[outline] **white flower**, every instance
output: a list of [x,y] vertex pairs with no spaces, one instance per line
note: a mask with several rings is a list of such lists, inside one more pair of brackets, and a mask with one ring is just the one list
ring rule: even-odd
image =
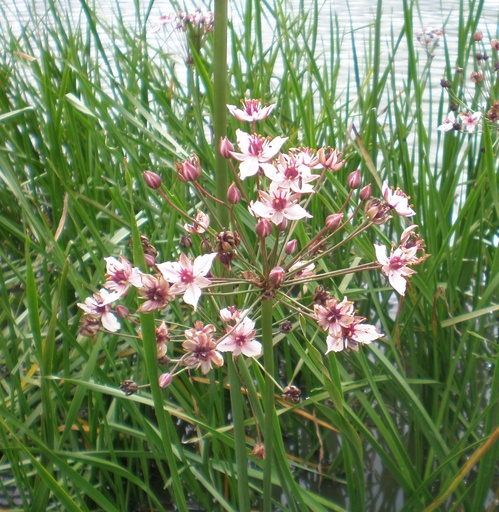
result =
[[295,194],[291,193],[290,189],[283,189],[279,188],[273,183],[270,188],[270,193],[266,193],[262,191],[259,192],[260,200],[251,203],[249,207],[251,213],[255,216],[270,220],[276,225],[281,224],[284,219],[295,220],[313,217],[307,211],[298,204],[300,198],[299,194]]
[[455,129],[455,128],[457,121],[455,116],[453,112],[451,110],[448,115],[446,119],[444,120],[443,124],[438,127],[437,129],[441,131],[447,132]]
[[404,192],[399,189],[394,190],[388,186],[387,181],[383,182],[382,190],[383,196],[386,202],[399,216],[408,217],[415,215],[416,213],[409,205],[409,198]]
[[251,135],[238,129],[236,132],[237,143],[241,153],[230,151],[232,157],[241,162],[239,168],[241,180],[257,174],[262,163],[269,163],[279,151],[283,144],[287,141],[288,137],[277,137],[272,140],[266,139],[256,134]]
[[254,330],[255,322],[248,317],[246,317],[234,327],[227,326],[227,336],[217,344],[217,350],[224,352],[232,352],[234,356],[237,356],[243,354],[249,357],[255,357],[260,355],[262,351],[261,343],[254,339],[256,331]]
[[166,262],[158,264],[157,266],[166,281],[173,283],[170,289],[170,293],[177,295],[183,294],[183,298],[185,302],[193,306],[195,311],[197,308],[197,304],[201,295],[201,289],[210,285],[211,281],[205,277],[210,270],[213,261],[218,253],[207,254],[197,257],[193,262],[182,252],[178,262]]

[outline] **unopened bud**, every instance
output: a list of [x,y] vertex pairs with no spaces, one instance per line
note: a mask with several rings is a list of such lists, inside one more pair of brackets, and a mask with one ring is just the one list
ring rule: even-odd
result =
[[476,31],[473,36],[473,40],[476,42],[480,42],[483,38],[483,33],[480,31]]
[[184,182],[188,182],[197,181],[201,177],[202,171],[200,164],[198,155],[194,155],[181,163],[176,163],[177,175],[180,180]]
[[269,236],[272,232],[272,226],[271,222],[267,219],[260,219],[257,223],[255,229],[256,234],[260,237],[264,238]]
[[242,196],[241,192],[235,184],[236,183],[232,183],[229,187],[227,193],[227,200],[232,204],[236,204],[240,202]]
[[373,223],[378,225],[383,224],[388,221],[391,217],[390,215],[391,207],[385,203],[376,198],[372,198],[367,201],[365,206],[364,211],[366,215]]
[[339,226],[341,222],[343,217],[343,213],[335,213],[337,214],[332,214],[327,217],[325,223],[325,227],[330,230],[332,231],[336,230]]
[[288,242],[285,247],[285,253],[288,255],[294,254],[297,248],[297,243],[296,239],[293,239]]
[[143,172],[143,175],[144,179],[149,188],[155,189],[160,188],[162,183],[161,177],[159,175],[154,172],[147,170]]
[[441,79],[440,84],[442,88],[451,88],[451,84],[452,85],[450,81],[446,79]]
[[225,158],[231,158],[231,152],[235,151],[234,150],[234,146],[233,145],[227,137],[224,137],[220,139],[220,147],[219,145],[220,154]]
[[354,190],[360,187],[361,179],[361,174],[359,169],[356,169],[358,170],[351,172],[347,179],[347,183],[350,189]]
[[124,319],[129,317],[130,313],[129,309],[126,306],[122,305],[117,305],[116,308],[116,312],[119,318]]
[[158,382],[159,380],[159,385],[161,388],[165,388],[170,385],[173,379],[173,377],[172,373],[164,373],[159,377]]
[[492,39],[490,42],[490,43],[492,50],[497,51],[499,51],[499,40],[497,39]]
[[154,266],[155,265],[156,265],[156,257],[150,254],[144,254],[144,256],[146,264],[149,268]]
[[372,191],[371,190],[371,184],[368,184],[360,190],[359,195],[359,199],[360,197],[361,201],[367,201],[371,196]]
[[213,252],[213,248],[212,244],[209,239],[205,238],[203,238],[200,245],[201,252],[204,254],[208,254]]
[[281,267],[275,267],[270,271],[269,276],[269,280],[276,288],[281,286],[284,282],[285,278],[285,270]]

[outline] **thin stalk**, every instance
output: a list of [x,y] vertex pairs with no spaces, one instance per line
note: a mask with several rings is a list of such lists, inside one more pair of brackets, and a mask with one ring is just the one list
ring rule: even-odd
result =
[[249,512],[250,508],[248,474],[248,463],[244,423],[243,398],[241,391],[240,380],[235,367],[232,357],[227,358],[230,388],[231,407],[234,430],[234,437],[236,461],[237,472],[238,494],[239,501],[238,506],[238,510],[242,512]]
[[[228,181],[227,160],[220,154],[219,147],[220,140],[227,135],[226,121],[227,69],[227,0],[215,0],[214,15],[214,102],[213,117],[215,161],[216,192],[219,199],[224,201],[228,186]],[[229,222],[229,211],[217,202],[217,208],[218,218],[221,225],[227,227]]]
[[271,477],[272,473],[273,457],[273,448],[272,444],[274,428],[274,379],[273,381],[274,367],[273,338],[272,331],[272,314],[273,302],[270,300],[262,300],[262,315],[261,319],[262,329],[263,355],[265,371],[265,398],[264,439],[266,458],[265,457],[263,484],[263,512],[271,512],[272,484]]

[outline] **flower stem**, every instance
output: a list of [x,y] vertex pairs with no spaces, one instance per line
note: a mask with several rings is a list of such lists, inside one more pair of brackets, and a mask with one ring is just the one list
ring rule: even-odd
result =
[[235,452],[237,472],[238,494],[239,501],[237,509],[241,512],[249,512],[250,508],[248,474],[248,462],[244,423],[243,400],[239,377],[232,357],[227,358],[230,388],[231,406],[234,431]]
[[264,440],[266,457],[265,459],[263,483],[263,508],[264,512],[271,512],[272,483],[271,478],[272,473],[273,451],[272,441],[274,428],[273,422],[275,417],[274,408],[274,379],[273,381],[274,367],[273,338],[272,331],[272,309],[273,305],[272,300],[262,300],[262,315],[261,319],[262,331],[263,353],[265,372],[265,389],[264,408],[265,412],[264,427]]
[[[219,144],[222,137],[226,136],[227,131],[226,126],[226,105],[227,83],[227,0],[215,0],[214,13],[214,97],[213,116],[215,159],[216,190],[218,199],[224,201],[228,186],[227,165],[227,161],[220,153],[219,148]],[[218,218],[222,226],[228,227],[229,219],[229,211],[217,202],[217,208]]]

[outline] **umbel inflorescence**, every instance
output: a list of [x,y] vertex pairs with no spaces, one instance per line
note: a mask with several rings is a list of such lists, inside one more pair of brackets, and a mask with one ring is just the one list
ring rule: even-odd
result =
[[[236,144],[227,138],[221,139],[218,150],[229,162],[234,180],[228,188],[225,200],[213,197],[202,185],[204,172],[196,155],[176,165],[178,179],[191,188],[191,197],[197,196],[196,212],[179,208],[163,189],[161,176],[146,170],[144,177],[146,184],[186,220],[179,238],[179,253],[170,261],[158,261],[158,253],[146,237],[141,238],[148,271],[139,269],[122,256],[106,258],[106,280],[101,290],[78,305],[84,311],[80,333],[92,337],[100,331],[116,333],[124,323],[140,337],[139,314],[155,314],[159,382],[162,387],[168,386],[179,372],[198,369],[204,374],[224,364],[223,352],[231,352],[233,356],[259,357],[262,352],[258,323],[262,301],[271,301],[290,312],[279,331],[288,333],[297,319],[311,322],[325,334],[326,353],[355,350],[384,336],[356,312],[355,303],[346,296],[339,297],[326,289],[331,280],[356,272],[381,271],[398,294],[405,295],[408,278],[416,272],[412,268],[427,257],[423,241],[417,233],[417,225],[411,224],[403,231],[399,243],[389,249],[383,244],[374,244],[375,260],[331,270],[319,263],[371,227],[385,224],[394,216],[411,219],[415,214],[405,193],[384,183],[379,197],[373,196],[370,184],[361,187],[362,176],[359,170],[351,172],[345,183],[348,194],[343,205],[325,218],[324,224],[315,234],[306,226],[312,217],[312,205],[322,187],[329,183],[327,173],[338,173],[345,165],[341,151],[329,148],[312,149],[306,148],[284,150],[288,137],[269,138],[256,132],[256,125],[272,113],[276,105],[265,106],[258,100],[246,99],[240,108],[228,104],[229,112],[240,121],[250,123],[251,131],[236,130]],[[187,328],[169,321],[172,301],[181,301],[193,310]],[[230,226],[221,226],[214,213],[217,202],[227,209]],[[135,308],[123,306],[124,300],[133,289]],[[305,244],[296,234],[300,223],[309,236]],[[129,393],[137,390],[128,384],[123,389]]]

